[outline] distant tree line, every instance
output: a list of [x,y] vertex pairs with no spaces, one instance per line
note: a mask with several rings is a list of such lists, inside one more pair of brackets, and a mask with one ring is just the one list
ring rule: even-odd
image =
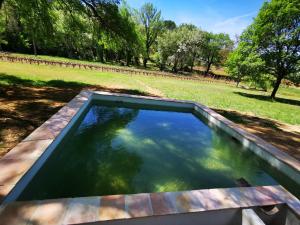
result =
[[273,87],[272,98],[274,98],[283,78],[299,84],[300,30],[300,0],[276,0],[266,1],[254,21],[243,33],[239,38],[238,44],[235,46],[229,35],[224,33],[216,34],[202,30],[191,24],[176,24],[172,21],[163,19],[159,10],[152,3],[146,3],[139,9],[134,9],[127,5],[126,1],[114,0],[0,0],[0,50],[6,51],[57,56],[103,62],[114,62],[128,66],[132,65],[155,66],[163,70],[176,72],[187,71],[192,72],[196,66],[200,65],[205,68],[204,73],[208,74],[213,66],[220,66],[225,65],[229,74],[233,76],[238,86],[240,82],[246,82],[256,87],[267,89],[269,85]]
[[139,9],[133,9],[128,6],[125,1],[112,0],[5,0],[1,2],[0,27],[0,46],[2,50],[16,52],[38,54],[43,54],[104,62],[116,62],[127,65],[137,65],[142,64],[145,68],[149,63],[163,70],[172,70],[176,72],[184,70],[192,71],[195,65],[201,64],[205,66],[207,74],[212,65],[218,65],[225,61],[226,56],[233,47],[233,43],[227,34],[214,34],[203,31],[191,24],[183,24],[177,27],[174,21],[162,19],[160,11],[152,4],[146,3]]

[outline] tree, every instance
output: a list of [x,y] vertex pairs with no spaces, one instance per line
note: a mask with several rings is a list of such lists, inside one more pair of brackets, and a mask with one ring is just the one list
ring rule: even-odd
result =
[[123,3],[123,4],[120,8],[120,13],[122,20],[122,27],[121,25],[123,35],[120,40],[119,40],[121,44],[120,49],[124,55],[126,60],[126,64],[128,67],[131,63],[132,59],[132,57],[137,56],[138,58],[140,51],[141,41],[139,36],[138,34],[138,30],[133,18],[132,17],[131,10],[128,5],[125,4],[127,3]]
[[1,45],[3,44],[7,44],[7,40],[6,42],[5,38],[3,34],[4,34],[6,28],[5,27],[5,21],[4,16],[1,10],[0,13],[0,50],[2,50]]
[[[118,23],[117,23],[119,19],[118,4],[120,3],[120,0],[72,0],[68,1],[62,0],[58,0],[60,1],[64,4],[68,6],[70,11],[77,10],[87,13],[88,16],[97,20],[99,24],[102,28],[103,29],[110,32],[116,32],[116,29],[118,29]],[[84,7],[79,7],[82,6]]]
[[176,29],[177,26],[175,22],[171,20],[164,20],[163,23],[163,28],[166,30],[172,30]]
[[179,70],[183,70],[188,66],[192,71],[195,62],[199,57],[201,49],[201,45],[203,40],[203,32],[198,29],[197,27],[188,25],[182,25],[177,28],[173,30],[170,30],[164,33],[158,40],[159,62],[160,68],[164,69],[166,64],[172,65],[172,71],[176,73]]
[[245,50],[243,45],[239,45],[234,51],[230,53],[227,60],[225,64],[227,73],[228,73],[235,79],[237,88],[239,85],[239,84],[246,75],[245,70],[246,69],[243,63],[244,62],[246,57],[247,57],[247,52],[243,51]]
[[205,73],[208,74],[212,65],[216,65],[217,66],[226,58],[226,54],[233,48],[233,42],[230,38],[228,34],[222,34],[224,33],[216,34],[210,33],[205,31],[204,35],[204,39],[202,47],[202,53],[201,58],[204,63],[205,63],[206,69]]
[[300,59],[300,0],[272,0],[272,1],[264,3],[258,15],[255,19],[252,25],[253,29],[251,40],[257,52],[264,61],[269,72],[276,80],[273,86],[273,90],[270,98],[275,98],[278,89],[282,80],[292,74],[296,74],[299,69],[298,63]]
[[69,58],[90,58],[95,57],[93,49],[97,49],[97,41],[99,40],[94,40],[93,32],[93,28],[94,23],[88,19],[86,15],[77,11],[73,11],[71,12],[67,10],[64,5],[59,5],[54,12],[55,16],[54,34],[55,37],[53,46],[59,46],[58,53],[61,55],[65,55]]
[[161,30],[162,26],[161,16],[161,12],[156,9],[153,4],[149,3],[145,3],[138,12],[138,19],[142,26],[142,31],[144,35],[144,42],[145,52],[143,58],[143,63],[145,68],[147,64],[147,63],[150,58],[150,49],[157,39],[158,35]]
[[203,45],[204,37],[204,36],[203,32],[194,25],[192,24],[181,24],[179,28],[183,37],[183,41],[182,43],[185,48],[185,56],[183,56],[185,59],[185,64],[184,66],[190,67],[190,71],[192,72],[196,61],[199,60],[200,55],[202,50],[201,46]]
[[246,42],[242,41],[234,51],[230,53],[228,58],[226,62],[226,68],[228,73],[234,78],[236,82],[237,88],[239,84],[243,79],[249,81],[257,86],[266,90],[267,87],[266,82],[269,79],[265,70],[265,63],[256,52],[252,50],[251,46]]
[[53,29],[53,24],[51,12],[51,3],[47,1],[43,0],[35,0],[37,1],[29,0],[24,0],[20,1],[16,0],[10,0],[6,1],[16,13],[15,13],[18,17],[19,21],[17,22],[22,25],[23,31],[27,36],[31,43],[32,48],[35,55],[37,55],[37,50],[39,43],[45,43],[46,40],[51,37]]

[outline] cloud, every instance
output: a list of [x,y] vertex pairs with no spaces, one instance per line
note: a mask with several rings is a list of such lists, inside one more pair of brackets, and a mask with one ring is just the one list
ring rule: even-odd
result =
[[220,33],[222,32],[227,33],[233,38],[236,34],[239,35],[243,32],[243,30],[247,28],[252,22],[253,18],[257,13],[257,11],[256,11],[242,15],[226,19],[226,20],[215,23],[211,28],[211,31],[216,33]]
[[[173,5],[167,0],[162,1],[158,0],[127,0],[128,3],[133,6],[139,8],[143,3],[148,1],[152,2],[160,9],[162,9],[162,14],[164,19],[170,19],[175,21],[178,25],[182,23],[191,23],[201,28],[201,29],[215,33],[228,33],[230,37],[234,39],[235,35],[240,35],[246,27],[247,28],[252,22],[252,18],[255,17],[259,10],[249,12],[243,11],[244,14],[235,16],[239,11],[239,7],[236,7],[237,10],[230,10],[229,9],[230,13],[225,13],[226,8],[216,7],[217,0],[190,0],[188,4],[180,4],[175,0]],[[195,7],[191,7],[194,3]],[[252,6],[252,8],[248,10],[254,10]],[[198,1],[203,2],[200,4]],[[204,2],[208,4],[202,4]],[[224,7],[230,7],[225,5]],[[198,10],[199,7],[202,10]]]
[[199,15],[195,15],[191,13],[182,11],[175,16],[175,20],[178,24],[183,23],[192,23],[205,30],[215,33],[229,33],[230,37],[234,39],[235,35],[240,35],[243,31],[245,29],[252,23],[253,17],[255,17],[258,11],[255,11],[241,15],[233,17],[227,18],[221,13],[214,9],[208,7]]

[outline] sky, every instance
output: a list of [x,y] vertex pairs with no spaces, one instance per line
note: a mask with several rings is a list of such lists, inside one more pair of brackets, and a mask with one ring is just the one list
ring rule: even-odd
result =
[[146,2],[152,2],[160,11],[161,9],[163,19],[175,21],[178,25],[182,23],[191,23],[207,31],[218,33],[228,33],[233,39],[237,33],[239,36],[245,28],[250,25],[253,19],[257,14],[264,1],[265,0],[185,0],[127,0],[127,3],[134,8],[139,8]]

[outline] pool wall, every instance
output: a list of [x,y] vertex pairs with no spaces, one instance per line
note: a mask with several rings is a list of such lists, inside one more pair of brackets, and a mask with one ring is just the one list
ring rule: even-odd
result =
[[77,96],[42,125],[34,131],[0,160],[0,202],[6,203],[16,200],[21,193],[38,171],[50,156],[57,146],[62,140],[76,122],[79,117],[88,109],[89,105],[92,100],[90,92],[82,92]]
[[[96,100],[120,102],[156,106],[163,106],[189,110],[194,113],[206,118],[210,126],[214,126],[224,131],[239,141],[249,149],[267,161],[273,166],[285,174],[298,183],[300,183],[300,162],[285,153],[282,152],[268,143],[257,137],[243,130],[235,124],[207,107],[195,102],[149,97],[134,96],[130,95],[101,92],[82,91],[81,93],[26,138],[8,153],[0,160],[0,201],[4,207],[8,203],[15,201],[30,181],[69,131],[79,118],[88,108],[91,101]],[[272,199],[278,198],[278,204],[286,204],[298,215],[300,215],[300,205],[299,200],[291,195],[286,191],[274,192]],[[254,198],[261,195],[258,187],[250,189]],[[283,198],[276,195],[285,193],[293,197]],[[222,191],[226,189],[210,189]],[[233,187],[225,190],[235,190]],[[217,196],[212,196],[212,198],[217,198]]]

